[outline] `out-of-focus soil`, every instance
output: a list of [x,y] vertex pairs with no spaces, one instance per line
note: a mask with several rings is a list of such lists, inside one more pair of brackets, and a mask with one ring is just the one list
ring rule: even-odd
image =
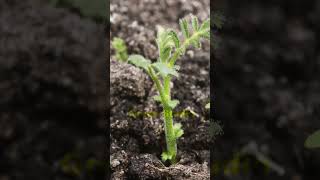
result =
[[299,179],[316,180],[320,178],[319,168],[320,164],[320,150],[309,150],[304,148],[304,141],[308,135],[320,127],[319,115],[320,101],[320,80],[319,27],[320,1],[241,1],[229,0],[224,2],[224,7],[219,8],[226,18],[226,23],[220,34],[222,39],[220,47],[215,51],[215,68],[214,87],[216,99],[214,103],[215,111],[215,117],[223,122],[224,128],[224,135],[216,141],[216,145],[212,154],[213,160],[217,167],[224,168],[227,163],[232,164],[232,160],[241,149],[251,142],[257,144],[259,152],[284,169],[285,173],[281,175],[272,169],[265,171],[263,164],[258,161],[256,157],[247,155],[240,158],[240,166],[243,167],[245,162],[249,162],[249,168],[229,175],[220,170],[216,177],[218,179],[230,179],[234,180],[255,179],[261,180],[266,179]]
[[0,179],[98,179],[105,178],[105,162],[100,161],[105,157],[105,124],[106,94],[105,79],[106,74],[104,41],[105,35],[104,26],[63,8],[55,8],[46,1],[29,0],[25,1],[10,0],[0,2],[0,89],[1,96],[0,101]]

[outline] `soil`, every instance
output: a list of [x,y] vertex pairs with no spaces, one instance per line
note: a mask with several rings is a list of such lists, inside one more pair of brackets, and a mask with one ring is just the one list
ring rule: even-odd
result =
[[49,1],[31,0],[25,1],[12,0],[0,2],[0,80],[0,105],[1,109],[0,118],[0,180],[21,179],[102,179],[106,177],[104,164],[105,150],[105,122],[104,114],[106,106],[105,99],[106,95],[105,80],[106,63],[104,44],[105,33],[103,24],[99,24],[92,20],[81,16],[77,13],[65,8],[57,8],[49,4]]
[[[320,178],[319,168],[320,164],[320,155],[319,150],[309,150],[303,147],[306,137],[320,127],[319,115],[320,99],[320,84],[319,27],[320,2],[313,0],[308,2],[304,1],[244,1],[226,0],[217,4],[217,10],[223,13],[226,18],[226,23],[219,33],[221,39],[219,48],[215,52],[215,64],[214,89],[216,98],[214,102],[215,112],[215,118],[223,122],[224,135],[215,142],[212,161],[218,170],[215,177],[222,180],[267,179],[299,179],[316,180]],[[237,171],[232,174],[221,171],[228,164],[232,164],[237,168],[237,155],[246,145],[254,143],[259,152],[282,168],[285,173],[280,173],[271,168],[266,172],[262,163],[257,160],[256,156],[248,155],[241,156],[238,166],[243,167],[245,162],[249,162],[249,168],[245,171]]]
[[[203,50],[190,49],[185,56],[177,62],[181,67],[179,78],[174,80],[172,94],[174,98],[181,101],[174,111],[179,112],[189,108],[200,116],[196,117],[191,115],[187,118],[176,117],[173,121],[182,123],[184,134],[182,138],[178,140],[178,163],[170,166],[161,162],[160,156],[165,147],[163,121],[159,113],[162,111],[160,105],[152,99],[156,92],[151,79],[141,70],[129,64],[119,62],[115,59],[113,50],[111,50],[110,67],[110,92],[111,114],[110,122],[111,132],[111,179],[182,179],[209,179],[209,165],[210,149],[209,144],[211,140],[208,132],[209,122],[209,113],[205,106],[208,102],[210,97],[210,80],[209,76],[210,60],[210,47],[208,42],[203,44]],[[155,42],[156,30],[157,25],[178,29],[178,20],[192,13],[196,15],[202,20],[209,17],[209,1],[195,1],[173,0],[155,1],[143,0],[139,1],[117,0],[112,0],[110,6],[111,14],[111,37],[121,37],[127,44],[129,54],[140,54],[156,62],[158,56]],[[151,112],[155,115],[146,115]]]

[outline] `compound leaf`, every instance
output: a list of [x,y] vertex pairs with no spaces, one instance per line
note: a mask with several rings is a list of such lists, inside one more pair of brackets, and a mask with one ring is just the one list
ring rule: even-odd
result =
[[138,67],[142,68],[146,70],[148,70],[148,66],[152,65],[151,64],[151,61],[147,59],[146,60],[143,56],[139,55],[130,55],[128,59],[128,63],[129,62]]

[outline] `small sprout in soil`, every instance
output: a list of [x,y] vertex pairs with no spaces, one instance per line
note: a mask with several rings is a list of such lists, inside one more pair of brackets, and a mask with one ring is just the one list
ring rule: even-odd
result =
[[59,167],[64,174],[76,177],[81,177],[85,174],[87,174],[88,175],[98,171],[102,171],[104,167],[103,168],[104,164],[100,161],[99,161],[94,158],[85,159],[81,159],[79,154],[76,152],[72,152],[64,155],[62,159],[58,161]]
[[193,110],[193,109],[188,106],[188,107],[183,110],[184,112],[189,113],[194,117],[198,117],[199,119],[200,115]]
[[177,59],[184,55],[187,48],[193,46],[200,49],[201,47],[201,40],[206,39],[210,40],[210,18],[206,19],[201,25],[196,16],[191,15],[191,26],[186,19],[180,19],[180,26],[184,39],[180,39],[176,31],[158,26],[158,29],[156,41],[159,53],[159,57],[156,62],[153,63],[149,60],[140,55],[129,55],[128,62],[145,70],[155,84],[159,94],[153,98],[157,101],[160,102],[163,108],[163,113],[165,125],[165,133],[167,149],[166,151],[162,153],[162,160],[165,161],[169,160],[172,164],[176,163],[177,147],[177,139],[183,135],[183,131],[180,123],[174,124],[173,121],[173,110],[180,102],[171,98],[171,87],[170,85],[173,77],[178,77],[179,67],[175,65]]
[[305,147],[308,148],[320,148],[320,130],[319,130],[315,132],[308,137],[305,142]]
[[115,37],[112,42],[112,46],[115,50],[116,52],[116,56],[117,60],[124,62],[127,62],[128,58],[127,48],[123,39]]
[[199,114],[194,111],[188,106],[188,107],[183,110],[179,115],[180,118],[182,119],[187,118],[191,116],[191,117],[195,117],[199,118],[200,117]]

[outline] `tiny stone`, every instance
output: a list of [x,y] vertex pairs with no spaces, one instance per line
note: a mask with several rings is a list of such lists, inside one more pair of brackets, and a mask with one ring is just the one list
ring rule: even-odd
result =
[[116,167],[121,164],[120,163],[117,159],[115,161],[114,159],[111,163],[112,168],[113,167]]

